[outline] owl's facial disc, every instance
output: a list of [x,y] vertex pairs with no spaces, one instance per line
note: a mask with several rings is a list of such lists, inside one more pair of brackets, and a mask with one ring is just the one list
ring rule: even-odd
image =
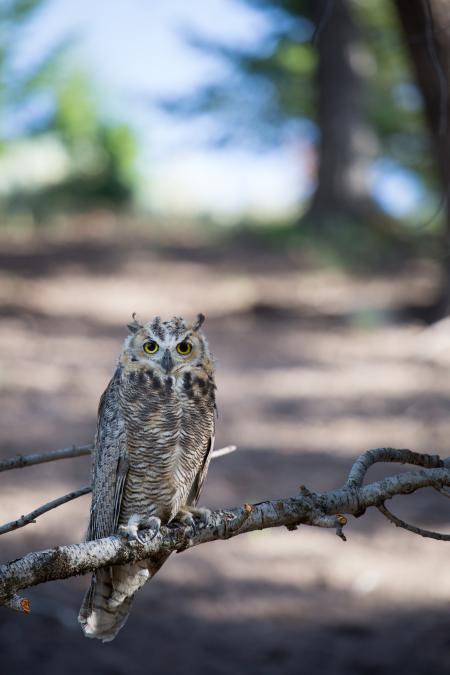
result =
[[205,353],[205,348],[203,336],[197,333],[203,317],[199,316],[196,323],[190,328],[181,320],[175,318],[171,321],[163,322],[157,317],[152,321],[142,326],[130,335],[126,342],[126,350],[132,361],[144,363],[165,376],[170,375],[177,377],[194,364],[203,360]]
[[187,333],[183,339],[174,337],[171,339],[164,339],[160,345],[150,333],[135,339],[134,350],[138,349],[138,358],[143,358],[147,361],[151,361],[152,365],[160,368],[166,374],[183,369],[183,366],[187,364],[196,353],[197,346],[196,337],[191,333]]

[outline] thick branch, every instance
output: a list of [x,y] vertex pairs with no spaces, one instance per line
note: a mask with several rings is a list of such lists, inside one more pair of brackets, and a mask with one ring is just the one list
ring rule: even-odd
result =
[[164,527],[154,539],[143,533],[144,543],[124,541],[118,536],[31,553],[19,559],[0,566],[0,602],[11,605],[21,604],[17,594],[19,590],[41,583],[87,573],[108,565],[127,563],[144,559],[161,551],[177,551],[208,542],[232,537],[254,530],[283,526],[293,529],[300,524],[335,528],[339,537],[346,520],[341,514],[356,514],[369,507],[378,506],[396,495],[408,494],[425,487],[450,487],[450,471],[442,467],[426,469],[395,475],[359,488],[349,484],[338,490],[314,494],[303,488],[299,496],[273,501],[268,501],[229,510],[213,512],[205,526],[187,530],[183,527]]
[[[74,446],[45,453],[37,453],[25,455],[19,455],[15,457],[6,459],[0,461],[0,472],[18,468],[22,468],[57,460],[90,455],[93,448],[92,444],[88,445]],[[237,449],[233,444],[213,451],[211,455],[212,459],[232,453]]]

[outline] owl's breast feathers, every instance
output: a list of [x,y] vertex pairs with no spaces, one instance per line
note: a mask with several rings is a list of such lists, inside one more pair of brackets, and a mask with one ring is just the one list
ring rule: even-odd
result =
[[211,440],[214,434],[215,388],[213,377],[201,366],[186,371],[180,377],[169,375],[162,377],[148,366],[140,363],[122,362],[119,371],[118,401],[125,425],[129,466],[119,517],[119,524],[126,523],[131,514],[149,512],[166,522],[170,521],[182,506],[188,502],[192,487],[205,466],[211,447]]

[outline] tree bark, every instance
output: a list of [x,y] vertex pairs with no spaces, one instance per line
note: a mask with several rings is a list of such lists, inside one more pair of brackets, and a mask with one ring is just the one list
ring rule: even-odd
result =
[[414,69],[418,85],[423,96],[426,118],[430,133],[438,173],[443,189],[448,196],[449,190],[450,170],[449,97],[450,29],[450,8],[447,0],[394,0],[403,30],[404,37]]
[[449,314],[450,309],[450,125],[449,85],[450,47],[450,8],[447,0],[393,0],[402,26],[405,42],[407,46],[424,103],[426,120],[428,125],[437,171],[442,193],[441,203],[445,217],[445,225],[440,252],[445,273],[441,292],[430,315],[431,322]]
[[363,101],[364,87],[363,56],[358,27],[353,17],[349,0],[312,0],[312,14],[316,29],[314,38],[319,60],[316,78],[318,121],[320,131],[318,181],[317,188],[305,220],[311,220],[316,225],[325,229],[336,226],[336,222],[359,218],[370,202],[368,172],[374,153],[376,141],[364,118]]

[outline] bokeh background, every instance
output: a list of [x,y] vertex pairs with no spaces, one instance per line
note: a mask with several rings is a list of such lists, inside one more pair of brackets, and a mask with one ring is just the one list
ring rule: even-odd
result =
[[[217,447],[233,442],[240,451],[212,462],[202,501],[212,508],[295,494],[301,483],[316,491],[340,487],[355,457],[369,447],[390,446],[448,454],[450,395],[449,116],[450,8],[447,0],[195,0],[115,0],[0,0],[0,363],[1,457],[87,443],[93,438],[98,400],[109,378],[132,311],[140,317],[207,314],[206,331],[216,357],[219,413]],[[448,545],[398,531],[374,512],[349,522],[346,545],[331,532],[306,527],[249,534],[172,556],[152,583],[138,594],[128,623],[114,642],[105,645],[83,638],[75,619],[88,578],[78,578],[29,589],[32,612],[28,617],[0,607],[1,673],[140,675],[146,673],[364,675],[443,673],[450,669],[450,590]],[[90,481],[90,459],[79,458],[1,474],[0,517],[3,523]],[[35,549],[81,541],[88,520],[88,496],[50,512],[25,529],[1,537],[3,561]],[[446,499],[427,492],[394,501],[393,508],[411,522],[445,531],[450,517]]]

